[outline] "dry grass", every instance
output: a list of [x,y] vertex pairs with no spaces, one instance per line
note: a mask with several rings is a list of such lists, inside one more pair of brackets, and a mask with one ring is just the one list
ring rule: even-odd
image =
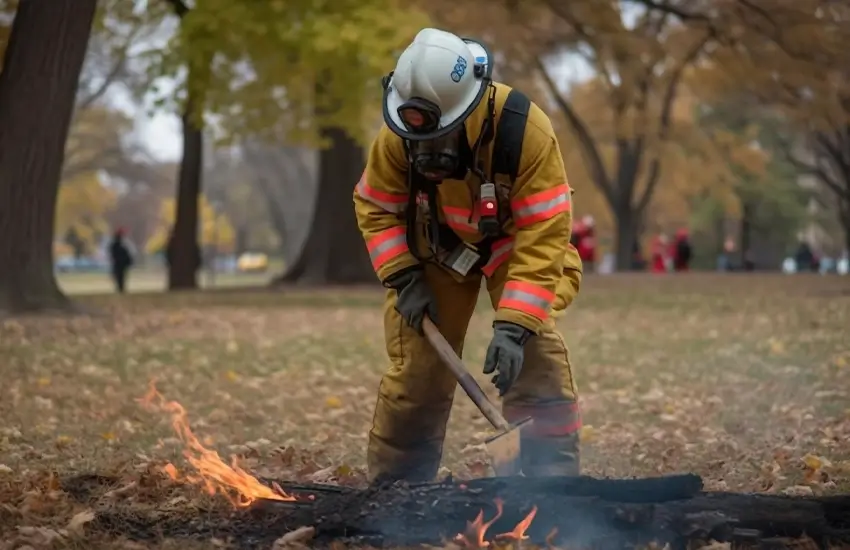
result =
[[[0,549],[22,545],[89,548],[143,548],[136,543],[86,538],[83,515],[70,525],[69,520],[86,509],[60,490],[53,475],[87,472],[114,474],[138,483],[118,498],[137,498],[151,506],[194,507],[198,489],[143,484],[143,477],[170,459],[181,465],[180,447],[166,416],[144,411],[136,401],[154,376],[162,393],[186,406],[197,435],[223,455],[240,454],[251,472],[275,478],[307,478],[319,471],[359,483],[377,383],[385,365],[380,312],[381,294],[369,291],[276,293],[238,291],[183,295],[94,296],[80,299],[105,313],[92,318],[7,320],[0,328]],[[709,488],[751,491],[841,492],[850,486],[850,279],[837,277],[696,275],[663,277],[625,276],[588,278],[580,298],[561,325],[573,354],[584,405],[584,464],[589,474],[623,477],[689,471],[703,475]],[[459,477],[480,475],[487,425],[460,393],[450,423],[444,465]],[[491,314],[483,305],[473,321],[465,361],[477,371],[490,335]],[[191,548],[185,542],[163,541],[157,548]]]

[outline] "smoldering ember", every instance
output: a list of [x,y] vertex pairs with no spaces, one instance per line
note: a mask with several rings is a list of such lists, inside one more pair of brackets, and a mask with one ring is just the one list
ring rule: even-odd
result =
[[[235,548],[268,548],[282,537],[284,541],[309,541],[310,546],[323,546],[338,542],[379,547],[451,543],[464,548],[481,548],[500,542],[574,549],[655,548],[695,548],[724,541],[741,548],[847,548],[850,543],[850,495],[823,497],[802,497],[702,492],[702,479],[694,474],[641,479],[548,478],[493,478],[414,485],[399,484],[365,489],[355,489],[325,484],[299,485],[265,480],[279,495],[273,499],[258,499],[243,507],[140,512],[111,505],[99,511],[89,528],[138,540],[150,540],[162,537],[227,540]],[[78,476],[64,481],[64,489],[79,499],[89,499],[99,490],[103,491],[116,480],[99,476]]]

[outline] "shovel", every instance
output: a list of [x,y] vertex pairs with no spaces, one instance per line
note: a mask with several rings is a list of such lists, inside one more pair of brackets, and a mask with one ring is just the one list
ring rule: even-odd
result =
[[485,445],[491,460],[491,464],[497,476],[506,476],[519,475],[521,471],[521,462],[520,458],[521,444],[520,440],[521,428],[533,422],[530,416],[514,424],[509,423],[497,408],[489,400],[480,386],[464,366],[461,360],[427,315],[423,322],[423,329],[426,337],[447,367],[450,369],[465,392],[487,419],[500,433],[486,440]]

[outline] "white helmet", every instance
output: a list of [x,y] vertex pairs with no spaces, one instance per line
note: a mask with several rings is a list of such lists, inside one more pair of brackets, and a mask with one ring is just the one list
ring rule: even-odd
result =
[[399,57],[395,70],[384,79],[383,113],[385,122],[393,132],[405,139],[415,141],[439,138],[452,132],[474,111],[486,92],[492,72],[491,57],[483,44],[470,39],[463,39],[451,33],[432,28],[425,28],[418,33],[414,40]]

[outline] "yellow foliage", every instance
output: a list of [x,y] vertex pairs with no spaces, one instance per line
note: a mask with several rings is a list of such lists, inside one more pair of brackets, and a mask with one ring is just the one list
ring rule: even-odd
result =
[[[199,198],[199,218],[201,245],[205,247],[214,247],[220,253],[233,252],[235,241],[235,231],[231,222],[227,215],[221,212],[218,213],[202,194]],[[167,245],[169,234],[175,219],[175,201],[172,197],[162,201],[157,229],[145,245],[146,252],[152,254],[164,250]]]
[[103,185],[96,173],[88,172],[64,183],[60,187],[57,202],[55,229],[56,234],[61,238],[72,228],[81,240],[86,243],[90,250],[97,245],[99,238],[110,233],[110,226],[106,219],[107,215],[115,205],[116,197],[113,190]]
[[380,78],[393,68],[398,53],[429,20],[400,0],[341,0],[320,3],[310,0],[259,2],[234,2],[230,0],[207,0],[199,3],[183,18],[180,32],[171,45],[162,67],[164,74],[175,74],[188,64],[191,78],[186,87],[208,111],[220,116],[221,128],[230,136],[263,134],[290,141],[316,142],[318,129],[331,125],[346,129],[356,138],[364,138],[365,116],[378,116],[381,96]]

